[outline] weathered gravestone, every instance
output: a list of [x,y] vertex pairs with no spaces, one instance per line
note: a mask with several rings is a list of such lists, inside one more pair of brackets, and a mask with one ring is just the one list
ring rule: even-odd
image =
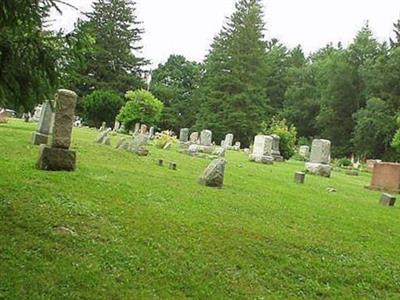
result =
[[41,116],[42,106],[41,104],[40,104],[36,106],[34,110],[34,113],[30,120],[31,121],[35,122],[39,122]]
[[233,143],[234,135],[230,133],[226,135],[225,138],[223,145],[223,147],[228,148],[228,150],[231,146],[232,148]]
[[103,144],[107,144],[109,145],[110,140],[108,136],[108,135],[111,130],[110,128],[106,130],[102,132],[101,132],[96,140],[96,143]]
[[220,158],[212,161],[206,169],[201,177],[200,176],[199,182],[200,184],[211,187],[219,187],[219,188],[223,186],[224,176],[225,166],[227,162],[225,159]]
[[149,132],[149,139],[153,139],[154,137],[155,128],[154,127],[150,127]]
[[33,133],[32,138],[33,145],[48,144],[50,136],[52,133],[54,115],[51,103],[50,101],[45,101],[45,102],[42,107],[38,126],[37,131]]
[[74,118],[75,106],[76,106],[77,96],[73,91],[65,90],[62,89],[57,92],[55,103],[55,111],[53,133],[53,137],[51,147],[43,144],[40,147],[40,154],[37,166],[40,170],[62,171],[60,170],[71,171],[75,170],[76,160],[76,152],[69,150],[71,143],[71,136]]
[[136,153],[141,153],[143,154],[147,152],[148,155],[148,151],[146,151],[145,147],[148,141],[148,136],[149,135],[140,133],[135,136],[134,137],[129,150]]
[[136,135],[139,134],[140,128],[140,123],[136,123],[134,129],[134,133],[132,134]]
[[147,125],[143,124],[140,126],[140,134],[147,135],[148,135]]
[[300,145],[299,151],[299,155],[305,159],[308,159],[310,155],[310,147],[306,145],[302,145],[301,147]]
[[113,131],[116,132],[118,132],[120,128],[121,125],[119,121],[117,120],[115,120],[114,125]]
[[310,159],[310,162],[305,164],[306,170],[312,174],[319,175],[325,177],[330,177],[331,175],[330,157],[331,144],[330,140],[316,139],[312,143]]
[[183,128],[180,130],[179,141],[182,143],[187,143],[189,138],[189,129],[187,128]]
[[212,153],[214,155],[220,157],[225,157],[226,149],[225,147],[219,147],[215,149],[214,150]]
[[382,190],[394,192],[400,192],[400,164],[396,163],[387,163],[383,162],[381,163],[377,163],[374,165],[372,178],[370,188],[376,190]]
[[203,146],[211,146],[212,144],[212,132],[209,130],[203,130],[200,135],[200,144]]
[[193,132],[190,136],[190,142],[193,143],[198,143],[199,137],[199,133],[197,132]]
[[107,122],[102,122],[102,124],[100,128],[99,129],[100,132],[106,131],[107,130],[106,123]]
[[271,135],[272,139],[273,138],[271,154],[275,161],[283,161],[283,157],[281,156],[279,148],[280,142],[280,137],[277,135]]
[[296,172],[295,175],[294,179],[296,183],[303,184],[304,184],[305,179],[305,175],[307,175],[303,172]]
[[254,140],[253,149],[253,151],[249,158],[250,160],[258,163],[269,164],[273,164],[274,158],[271,156],[273,139],[271,136],[259,135],[257,135]]

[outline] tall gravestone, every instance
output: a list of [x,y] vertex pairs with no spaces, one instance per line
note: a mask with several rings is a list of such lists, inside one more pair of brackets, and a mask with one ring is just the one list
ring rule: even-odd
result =
[[72,171],[75,169],[76,161],[76,152],[69,150],[71,143],[71,139],[77,96],[73,91],[61,89],[57,93],[55,103],[55,112],[53,132],[53,137],[51,146],[42,144],[40,147],[40,154],[38,162],[38,168],[42,170],[61,171],[61,170]]
[[261,135],[257,135],[254,140],[253,148],[253,152],[250,156],[250,161],[267,164],[272,164],[274,159],[271,154],[272,154],[272,147],[273,139],[271,136]]
[[183,128],[180,130],[179,141],[183,143],[187,143],[189,138],[189,129],[187,128]]
[[308,159],[310,155],[310,147],[306,145],[302,145],[301,147],[300,145],[299,151],[299,155],[305,159]]
[[197,132],[193,132],[190,136],[190,142],[193,143],[197,143],[199,139],[199,133]]
[[53,125],[54,115],[52,107],[50,101],[45,101],[45,102],[42,107],[38,126],[37,131],[33,133],[32,138],[32,143],[35,145],[48,144],[52,131]]
[[234,135],[230,133],[226,135],[225,138],[223,146],[226,148],[232,147],[233,143]]
[[211,146],[212,144],[212,132],[209,130],[203,130],[200,135],[200,144],[203,146]]
[[306,170],[313,174],[314,174],[326,177],[330,177],[331,173],[331,168],[329,164],[330,163],[331,143],[329,140],[315,139],[312,143],[310,158],[310,162],[306,163]]
[[113,131],[116,132],[118,132],[120,128],[121,125],[119,121],[117,120],[115,120],[114,127]]
[[280,142],[280,137],[277,135],[271,135],[272,139],[272,147],[271,154],[275,161],[283,161],[283,157],[281,156],[279,148]]
[[140,128],[140,123],[136,123],[134,129],[134,135],[139,134]]

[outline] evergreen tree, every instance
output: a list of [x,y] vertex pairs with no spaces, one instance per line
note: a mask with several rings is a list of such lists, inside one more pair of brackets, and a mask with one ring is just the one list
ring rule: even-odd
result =
[[400,19],[395,23],[393,24],[394,28],[393,31],[395,35],[394,39],[390,39],[390,43],[392,47],[396,47],[400,46]]
[[6,106],[18,110],[30,110],[36,103],[41,102],[47,97],[53,94],[58,85],[57,53],[52,46],[54,35],[44,32],[43,27],[44,19],[48,16],[50,8],[55,7],[58,1],[54,0],[23,0],[19,1],[9,0],[5,0],[1,2],[0,17],[0,106]]
[[261,123],[266,115],[267,107],[265,83],[265,57],[266,45],[263,34],[264,28],[261,0],[241,0],[236,3],[236,10],[228,20],[226,25],[215,39],[205,63],[205,73],[198,94],[202,103],[197,124],[198,129],[207,128],[212,130],[216,139],[222,139],[225,133],[232,132],[238,140],[245,144],[249,144],[260,128]]
[[140,22],[137,22],[135,2],[128,0],[96,0],[93,5],[93,12],[88,14],[89,20],[86,22],[79,22],[73,35],[80,36],[84,35],[90,37],[93,41],[93,50],[87,53],[84,58],[85,62],[79,65],[78,75],[75,82],[72,83],[81,95],[85,95],[96,89],[100,89],[113,90],[118,92],[122,95],[128,90],[134,90],[144,86],[143,76],[144,74],[143,68],[148,62],[136,54],[143,48],[139,45],[143,31],[140,26]]
[[157,69],[153,71],[150,89],[153,94],[164,103],[164,108],[160,123],[161,128],[173,129],[176,133],[181,128],[192,127],[195,123],[198,110],[198,104],[194,103],[193,94],[198,85],[201,69],[199,64],[187,60],[184,56],[178,55],[171,55],[165,64],[160,64]]

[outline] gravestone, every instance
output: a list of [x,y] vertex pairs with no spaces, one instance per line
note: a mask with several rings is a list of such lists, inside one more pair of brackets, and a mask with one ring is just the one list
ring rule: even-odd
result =
[[52,144],[49,146],[42,144],[40,147],[40,154],[37,166],[42,170],[46,170],[59,171],[63,170],[68,171],[72,171],[75,169],[76,161],[76,152],[69,150],[71,143],[71,136],[73,125],[77,96],[73,91],[60,89],[57,93],[55,101],[55,111]]
[[199,183],[201,184],[210,187],[217,187],[221,188],[223,186],[224,176],[225,166],[227,162],[225,159],[220,158],[212,161],[206,169],[201,177],[200,176]]
[[305,179],[305,175],[307,175],[303,172],[296,172],[295,175],[295,179],[294,179],[296,183],[303,184],[304,184]]
[[257,135],[254,140],[253,149],[253,151],[249,158],[251,162],[252,161],[259,163],[268,164],[273,164],[274,159],[271,155],[273,138],[271,136],[261,135]]
[[385,193],[386,194],[382,194],[380,200],[380,204],[386,206],[394,206],[397,198],[392,195]]
[[280,142],[280,137],[277,135],[271,135],[271,136],[273,139],[272,145],[272,149],[271,154],[275,161],[283,161],[283,157],[281,156],[279,148]]
[[193,132],[190,136],[190,142],[193,143],[198,143],[199,137],[199,133],[197,132]]
[[232,147],[233,143],[234,135],[230,133],[226,135],[225,138],[224,143],[224,147],[229,149],[229,147]]
[[372,178],[370,188],[376,190],[381,190],[393,192],[400,192],[400,163],[389,163],[383,162],[381,163],[377,163],[374,165]]
[[31,121],[35,122],[39,122],[41,115],[42,107],[41,103],[40,105],[37,105],[34,110],[34,113],[30,120]]
[[119,121],[117,120],[115,120],[113,131],[116,132],[120,131],[119,130],[121,125]]
[[153,139],[154,137],[155,128],[154,127],[150,127],[149,134],[149,139]]
[[179,141],[182,143],[187,143],[189,138],[189,129],[187,128],[183,128],[180,130]]
[[99,129],[100,132],[106,131],[107,130],[106,123],[107,122],[102,122],[102,124],[100,128]]
[[308,159],[310,155],[310,147],[306,145],[302,145],[301,147],[300,145],[299,151],[299,155],[305,159]]
[[139,134],[140,128],[140,123],[136,123],[134,129],[134,133],[132,134],[136,135]]
[[307,172],[325,177],[330,177],[331,175],[330,158],[331,142],[328,140],[319,139],[315,139],[312,143],[310,158],[310,162],[305,164]]
[[241,145],[241,143],[240,142],[236,142],[234,146],[231,148],[236,151],[240,151]]
[[38,126],[37,131],[33,133],[32,137],[32,141],[34,145],[47,144],[49,143],[49,139],[52,132],[54,116],[53,110],[50,101],[46,101],[43,105],[41,110],[41,114]]
[[212,132],[209,130],[203,130],[200,135],[200,144],[203,146],[211,146],[212,144]]
[[140,126],[140,134],[147,135],[148,135],[147,125],[143,124]]
[[141,149],[145,149],[145,145],[147,144],[148,140],[148,136],[149,135],[140,133],[135,136],[134,137],[131,145],[130,146],[130,151],[135,152],[137,152],[141,150]]
[[111,130],[110,128],[100,133],[97,139],[96,138],[96,143],[102,144],[106,144],[106,141],[108,138],[109,140],[108,135]]
[[215,149],[212,153],[214,155],[220,157],[225,157],[226,149],[225,147],[219,147]]
[[120,139],[117,144],[115,148],[117,149],[121,149],[120,148],[123,143],[126,143],[126,138],[120,138]]

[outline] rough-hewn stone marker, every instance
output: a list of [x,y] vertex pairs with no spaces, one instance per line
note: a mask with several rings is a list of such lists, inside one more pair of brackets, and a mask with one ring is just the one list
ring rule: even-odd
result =
[[216,159],[212,161],[206,169],[201,177],[200,176],[199,182],[200,184],[211,187],[220,187],[218,188],[223,187],[225,166],[227,162],[225,159],[219,158],[221,159]]
[[380,200],[380,204],[386,206],[394,206],[397,198],[392,195],[385,193],[386,194],[382,194]]
[[40,154],[38,162],[38,168],[43,170],[62,171],[60,170],[71,171],[75,170],[76,160],[76,152],[68,150],[71,144],[71,136],[73,125],[75,109],[77,98],[76,92],[61,89],[57,92],[55,104],[55,112],[52,143],[51,147],[43,144],[40,147]]
[[45,102],[42,107],[38,126],[37,131],[33,133],[32,137],[32,141],[34,145],[47,144],[49,143],[49,139],[52,133],[53,124],[54,116],[53,110],[50,101],[45,101]]

